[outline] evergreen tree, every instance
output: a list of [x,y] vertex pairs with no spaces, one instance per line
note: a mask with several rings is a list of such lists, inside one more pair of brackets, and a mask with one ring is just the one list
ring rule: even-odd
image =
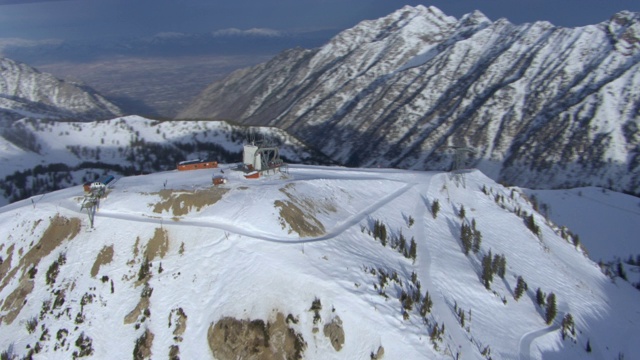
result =
[[504,254],[503,254],[499,256],[498,264],[497,273],[500,278],[504,279],[504,277],[506,273],[506,258]]
[[474,218],[472,221],[471,231],[473,236],[472,237],[472,249],[475,255],[479,252],[481,244],[482,239],[482,235],[479,230],[476,229],[476,222]]
[[516,301],[519,300],[519,299],[528,288],[527,284],[522,277],[523,276],[518,276],[517,281],[516,287],[514,293],[514,297]]
[[432,300],[428,291],[426,291],[420,310],[420,315],[424,318],[431,310],[433,304]]
[[588,340],[586,346],[586,351],[587,353],[591,353],[592,351],[591,345],[590,344],[590,340]]
[[464,205],[461,205],[459,212],[459,214],[458,214],[461,219],[464,219],[466,214],[464,207]]
[[539,287],[536,292],[536,303],[541,307],[545,305],[545,295],[541,289]]
[[490,289],[490,285],[493,279],[492,259],[492,255],[490,250],[489,254],[485,255],[482,260],[482,274],[481,278],[484,285],[487,289]]
[[492,263],[491,268],[492,266],[492,271],[495,275],[497,273],[500,266],[500,256],[499,254],[495,254],[492,259]]
[[541,235],[540,234],[540,230],[539,226],[535,223],[535,220],[533,214],[529,215],[530,216],[525,217],[525,223],[528,228],[537,236]]
[[437,217],[437,215],[440,209],[439,201],[436,198],[432,203],[431,210],[433,218],[436,219]]
[[417,245],[414,238],[412,237],[410,244],[409,253],[409,257],[415,261],[417,256]]
[[618,277],[622,278],[623,280],[628,281],[627,275],[625,271],[621,261],[619,260],[618,260],[616,272]]
[[471,228],[467,225],[463,223],[461,227],[461,240],[464,254],[467,255],[471,249],[472,245],[472,233]]
[[545,319],[547,324],[551,324],[557,315],[556,298],[555,294],[553,292],[548,295],[547,300],[547,305],[545,315]]
[[570,333],[575,336],[575,324],[571,314],[567,313],[564,317],[562,321],[561,329],[562,339],[564,340],[565,338],[567,333]]
[[382,245],[386,247],[387,239],[387,235],[386,226],[379,220],[375,220],[374,225],[374,229],[373,234],[375,239],[379,239]]

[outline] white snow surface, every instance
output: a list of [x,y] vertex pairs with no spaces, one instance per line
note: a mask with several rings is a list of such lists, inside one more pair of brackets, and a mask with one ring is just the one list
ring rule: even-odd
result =
[[630,254],[634,257],[640,253],[640,199],[633,196],[595,187],[555,190],[526,190],[527,193],[534,195],[540,204],[546,204],[549,210],[548,215],[556,224],[566,226],[574,233],[579,234],[580,242],[584,244],[591,258],[596,261],[600,260],[609,261],[616,257],[626,260]]
[[[611,282],[587,256],[559,236],[557,227],[534,212],[542,236],[535,236],[515,212],[516,208],[533,214],[532,206],[520,191],[503,187],[476,170],[454,178],[449,173],[291,165],[289,173],[249,180],[223,166],[227,191],[219,202],[179,215],[153,212],[161,190],[190,191],[210,189],[212,175],[221,175],[221,169],[184,172],[173,171],[117,179],[100,203],[92,230],[86,212],[80,210],[83,192],[79,186],[28,199],[0,208],[0,255],[4,261],[0,269],[0,299],[7,299],[23,281],[35,283],[16,319],[8,324],[6,304],[0,305],[0,350],[23,356],[38,342],[42,349],[33,358],[70,359],[81,332],[92,339],[93,358],[129,359],[136,341],[146,329],[153,333],[152,358],[167,358],[170,345],[179,344],[181,359],[213,359],[206,340],[209,326],[225,316],[247,319],[273,320],[277,311],[300,318],[298,323],[289,325],[306,341],[304,359],[366,359],[382,345],[386,359],[464,359],[484,359],[480,352],[489,346],[492,359],[610,359],[622,354],[628,359],[640,357],[640,344],[634,334],[640,333],[640,292],[624,281]],[[152,259],[150,314],[138,327],[122,321],[138,304],[143,286],[135,284],[143,251],[158,228],[166,230],[170,242],[166,254]],[[31,281],[19,258],[35,246],[55,215],[82,219],[81,231],[41,259]],[[399,297],[402,289],[410,292],[412,271],[434,301],[425,325],[416,304],[404,321]],[[414,238],[418,246],[416,262],[375,240],[370,233],[375,220],[383,221],[390,235]],[[301,236],[282,217],[276,202],[292,201],[302,209],[310,223],[320,223],[324,229],[319,235]],[[474,219],[483,236],[480,253],[463,254],[460,242],[460,206],[466,209],[466,223]],[[490,252],[506,256],[507,268],[505,279],[495,278],[488,291],[480,281],[482,255]],[[557,295],[558,315],[551,325],[545,324],[544,311],[535,304],[536,288]],[[345,331],[345,346],[337,352],[322,332],[322,326],[339,315]],[[187,315],[187,329],[177,343],[167,321],[178,307]],[[390,280],[384,289],[389,298],[382,297],[372,285],[379,282],[371,267],[397,273],[401,285]],[[558,325],[565,314],[570,312],[576,322],[577,338],[562,340]],[[115,251],[112,261],[100,267],[97,277],[89,273],[100,250],[111,245]],[[67,291],[64,306],[41,315],[42,305],[59,289]],[[67,257],[54,284],[46,285],[46,272],[62,252]],[[446,325],[443,339],[435,350],[428,336],[434,323]],[[320,330],[314,334],[311,304],[316,297],[322,304]],[[527,281],[529,290],[518,302],[512,297],[518,275]],[[60,345],[55,336],[61,328],[69,331],[65,345]],[[465,328],[461,328],[454,307],[467,312]],[[34,333],[27,332],[28,320],[40,317]],[[93,293],[94,301],[80,306],[82,296]],[[435,199],[441,206],[435,219],[430,210]],[[85,314],[84,323],[73,322],[78,312]],[[44,328],[48,329],[49,339],[40,340]],[[479,190],[484,186],[491,191],[488,195]],[[496,202],[495,195],[502,195],[504,200]],[[584,351],[587,341],[593,352]]]

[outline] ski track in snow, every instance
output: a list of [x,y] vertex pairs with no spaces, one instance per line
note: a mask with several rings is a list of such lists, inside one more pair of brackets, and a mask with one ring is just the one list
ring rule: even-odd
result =
[[522,336],[519,343],[520,355],[520,360],[531,360],[530,351],[531,345],[534,340],[547,334],[556,331],[561,327],[557,324],[552,325],[544,328],[531,331],[527,333]]

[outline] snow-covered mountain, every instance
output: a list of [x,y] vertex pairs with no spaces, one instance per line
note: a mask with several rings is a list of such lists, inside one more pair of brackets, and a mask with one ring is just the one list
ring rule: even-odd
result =
[[363,22],[339,34],[324,46],[310,50],[298,48],[283,52],[267,63],[238,71],[209,86],[179,117],[231,119],[247,124],[273,125],[284,129],[343,164],[372,167],[380,165],[412,169],[447,169],[452,163],[451,146],[472,147],[475,151],[474,165],[496,180],[528,187],[569,187],[590,185],[640,193],[640,34],[640,13],[622,12],[599,24],[575,28],[561,28],[544,21],[517,25],[505,19],[491,21],[478,11],[456,19],[433,7],[407,6],[383,18]]
[[605,276],[567,231],[544,219],[522,191],[497,184],[476,170],[458,174],[385,169],[360,169],[291,165],[287,174],[250,180],[231,170],[225,172],[229,183],[212,188],[211,176],[221,170],[173,171],[119,178],[100,202],[91,228],[86,210],[81,210],[83,192],[80,186],[61,190],[0,208],[0,305],[0,349],[4,358],[86,358],[287,359],[586,359],[637,358],[640,354],[640,344],[634,335],[640,333],[640,292],[619,278]]
[[0,205],[66,187],[83,183],[105,173],[120,175],[130,175],[175,169],[177,162],[190,159],[208,159],[228,163],[241,161],[243,143],[250,140],[269,142],[280,146],[280,154],[286,161],[303,162],[312,164],[331,163],[327,158],[309,149],[299,141],[285,132],[274,128],[238,126],[219,121],[158,121],[135,116],[128,116],[104,121],[88,122],[60,122],[44,120],[23,119],[12,123],[5,129],[0,139]]
[[119,108],[89,88],[60,80],[49,74],[41,72],[25,64],[16,62],[9,59],[0,57],[0,125],[5,126],[15,120],[25,118],[84,121],[110,119],[122,114]]

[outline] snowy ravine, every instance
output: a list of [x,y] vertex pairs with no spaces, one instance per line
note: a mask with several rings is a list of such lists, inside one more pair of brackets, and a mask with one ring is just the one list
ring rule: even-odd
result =
[[[77,186],[0,207],[0,297],[0,349],[3,355],[52,359],[77,357],[219,359],[234,358],[233,345],[243,348],[239,327],[245,329],[254,350],[268,353],[293,349],[292,358],[317,359],[451,359],[537,359],[634,358],[640,356],[640,345],[633,334],[640,334],[640,293],[625,281],[611,281],[570,239],[561,238],[559,229],[536,212],[521,190],[502,187],[476,170],[456,175],[451,173],[290,165],[287,173],[249,181],[225,165],[216,170],[172,171],[116,179],[100,203],[91,229],[86,211],[80,211],[84,191]],[[505,256],[504,278],[494,275],[488,290],[482,282],[482,258],[489,254]],[[462,225],[474,227],[482,236],[478,247],[465,255],[461,235]],[[536,290],[555,295],[557,315],[547,323],[545,307],[536,305]],[[562,339],[561,324],[568,313],[575,321],[575,334]],[[518,275],[528,283],[528,290],[516,301],[514,297]],[[212,175],[225,175],[229,183],[216,187],[211,186]],[[433,301],[422,317],[426,295]],[[406,239],[405,255],[400,249],[400,239]],[[228,342],[221,345],[217,337],[224,335]]]

